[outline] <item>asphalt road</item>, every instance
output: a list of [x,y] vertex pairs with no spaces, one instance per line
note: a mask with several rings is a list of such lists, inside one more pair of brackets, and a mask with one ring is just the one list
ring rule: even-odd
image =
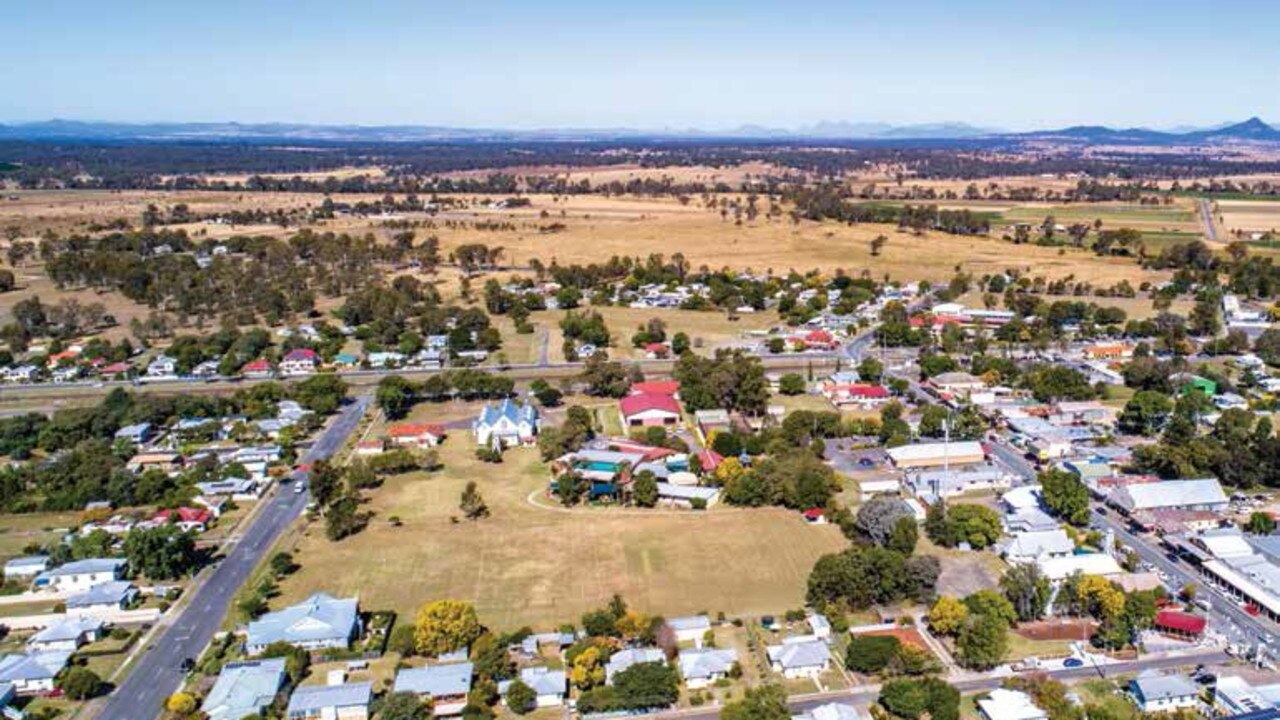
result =
[[1200,213],[1204,227],[1206,238],[1210,241],[1215,243],[1218,239],[1217,229],[1213,218],[1211,205],[1208,199],[1199,199],[1199,206]]
[[[178,689],[184,677],[180,665],[185,658],[197,658],[215,634],[233,598],[284,528],[300,516],[309,499],[309,492],[298,492],[283,486],[254,517],[241,538],[166,628],[159,631],[120,686],[115,690],[98,716],[98,720],[136,720],[158,716],[166,697]],[[304,455],[301,462],[307,463],[333,456],[357,427],[372,398],[366,395],[357,398],[347,405]],[[306,473],[294,472],[294,482],[306,482]]]
[[[1205,650],[1171,657],[1151,657],[1134,661],[1093,667],[1059,668],[1046,671],[1049,676],[1059,680],[1078,680],[1101,675],[1112,676],[1137,673],[1146,670],[1156,670],[1223,662],[1229,658],[1222,650]],[[880,689],[878,685],[862,686],[844,690],[798,696],[793,696],[789,704],[793,714],[803,713],[825,704],[835,702],[855,704],[868,704],[878,699]],[[972,693],[993,690],[1002,686],[1006,676],[994,675],[980,678],[949,681],[950,685],[963,693]],[[720,716],[721,708],[713,707],[663,713],[649,717],[660,718],[712,718]]]

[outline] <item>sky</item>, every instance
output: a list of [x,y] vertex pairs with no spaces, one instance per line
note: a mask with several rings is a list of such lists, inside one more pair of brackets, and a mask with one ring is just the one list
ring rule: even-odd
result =
[[731,129],[744,125],[796,128],[824,121],[915,123],[956,121],[1015,131],[1083,124],[1161,127],[1208,125],[1256,116],[1280,122],[1280,3],[1273,0],[1069,0],[734,0],[542,0],[536,3],[495,0],[169,0],[10,0],[0,3],[0,123],[63,119],[129,122],[230,121],[376,125],[399,124],[522,129],[549,128]]

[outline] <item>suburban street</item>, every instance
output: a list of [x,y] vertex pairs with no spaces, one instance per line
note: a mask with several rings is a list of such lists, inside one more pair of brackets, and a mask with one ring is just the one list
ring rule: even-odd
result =
[[[236,544],[166,627],[160,630],[121,684],[108,699],[98,720],[137,720],[158,715],[165,698],[178,689],[184,676],[181,664],[185,658],[197,658],[216,632],[235,595],[284,529],[300,516],[309,499],[309,492],[297,492],[283,485],[274,495],[263,501],[270,504],[259,510]],[[339,450],[358,425],[373,397],[366,395],[350,400],[304,455],[301,462],[308,463],[329,457]],[[294,472],[294,482],[306,482],[306,472]]]

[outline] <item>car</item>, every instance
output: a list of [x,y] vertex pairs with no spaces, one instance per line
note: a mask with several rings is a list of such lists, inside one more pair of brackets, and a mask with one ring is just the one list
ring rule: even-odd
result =
[[862,467],[873,467],[875,464],[874,460],[868,457],[861,457],[858,461],[858,465]]
[[1081,659],[1072,657],[1070,657],[1063,660],[1063,668],[1076,668],[1081,667],[1085,664]]
[[195,661],[192,657],[187,657],[182,660],[180,664],[180,669],[184,672],[189,673],[195,669]]
[[295,485],[294,490],[295,494],[300,494],[306,490],[305,485],[299,482]]

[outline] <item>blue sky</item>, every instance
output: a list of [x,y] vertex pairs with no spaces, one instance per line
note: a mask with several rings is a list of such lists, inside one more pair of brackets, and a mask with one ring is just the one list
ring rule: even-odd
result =
[[967,122],[1016,130],[1086,123],[1166,127],[1259,117],[1280,122],[1280,1],[1221,0],[1212,4],[1187,0],[864,0],[792,2],[689,0],[503,2],[499,0],[216,0],[212,2],[110,0],[11,0],[0,4],[1,122],[63,118],[118,121],[210,121],[407,124],[521,128],[553,127],[732,128],[746,123],[789,128],[822,121]]

